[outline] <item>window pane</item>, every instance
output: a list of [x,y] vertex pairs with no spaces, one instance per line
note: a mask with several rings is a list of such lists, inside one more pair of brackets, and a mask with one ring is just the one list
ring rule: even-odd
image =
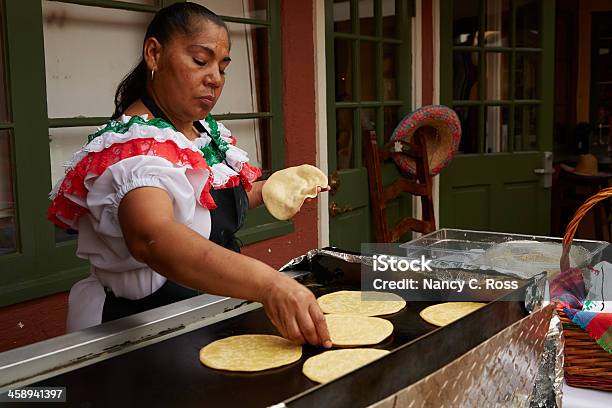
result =
[[479,16],[479,0],[462,0],[453,2],[453,42],[456,45],[471,46],[478,46]]
[[333,8],[334,26],[334,31],[339,32],[352,32],[351,17],[351,8],[349,0],[334,0]]
[[486,100],[505,100],[509,99],[509,53],[504,53],[490,52],[486,54]]
[[376,131],[377,130],[376,121],[376,113],[377,109],[371,108],[365,109],[360,109],[360,130],[362,139],[366,139],[365,142],[370,140],[365,138],[370,138],[369,131],[374,131],[378,140],[378,135]]
[[336,101],[353,101],[352,76],[352,43],[350,40],[336,39],[334,51],[335,65]]
[[361,129],[362,131],[367,130],[371,130],[376,131],[376,109],[372,108],[365,109],[361,109],[360,117]]
[[540,31],[541,29],[541,13],[542,5],[541,0],[516,0],[516,47],[540,47],[541,39]]
[[462,135],[459,148],[459,153],[478,153],[479,116],[479,106],[474,106],[472,107],[455,107],[454,109],[460,119],[462,130]]
[[[600,82],[612,83],[612,34],[607,38],[601,38],[599,47],[598,51],[599,61],[599,73],[598,77]],[[610,29],[612,32],[612,27]]]
[[337,109],[336,114],[336,141],[337,163],[337,170],[344,169],[353,167],[353,109]]
[[215,13],[223,16],[247,18],[264,20],[267,19],[267,13],[268,1],[266,0],[231,1],[223,0],[190,0],[208,8]]
[[383,94],[384,100],[398,100],[398,90],[397,90],[400,79],[398,75],[399,55],[399,46],[392,44],[384,44],[383,49]]
[[270,108],[269,99],[270,84],[269,79],[269,51],[268,28],[245,24],[227,23],[231,38],[231,63],[226,71],[226,82],[221,96],[211,113],[218,114],[233,112],[245,113],[258,112],[268,112]]
[[[612,140],[612,24],[609,23],[612,19],[612,11],[596,13],[592,13],[592,28],[593,36],[592,40],[594,51],[591,63],[592,70],[591,85],[591,106],[590,110],[595,127],[594,132],[593,145],[608,145]],[[608,146],[608,150],[612,149],[612,146]]]
[[151,13],[137,12],[54,2],[43,0],[43,23],[48,113],[49,117],[110,116],[114,109],[113,101],[116,88],[119,82],[140,61],[143,39],[147,24],[152,17]]
[[533,53],[516,53],[516,82],[515,99],[538,99],[538,78],[540,55]]
[[610,144],[612,140],[612,84],[600,84],[599,89],[599,102],[595,107],[595,114],[594,127],[592,139],[592,145],[596,146],[600,145],[602,146]]
[[399,107],[384,107],[384,141],[385,143],[389,141],[391,137],[394,130],[399,123]]
[[612,83],[612,24],[610,24],[610,19],[612,19],[612,12],[606,12],[604,13],[597,13],[591,17],[594,20],[598,20],[598,22],[593,21],[593,32],[593,41],[597,41],[596,46],[598,46],[597,53],[597,62],[592,62],[592,65],[599,65],[598,74],[599,82],[607,82]]
[[[92,125],[87,127],[57,128],[50,128],[49,133],[51,172],[51,189],[65,173],[64,164],[69,161],[74,153],[87,143],[87,136],[95,132],[98,128]],[[76,231],[70,230],[68,231],[55,227],[55,239],[56,243],[77,239],[78,235]]]
[[86,126],[88,127],[49,128],[49,144],[51,168],[51,187],[55,185],[58,180],[65,174],[64,167],[64,163],[70,160],[74,153],[87,143],[87,137],[98,129],[96,126]]
[[262,119],[248,119],[221,121],[231,132],[237,141],[237,146],[247,152],[250,160],[249,163],[264,170],[271,170],[270,160],[271,154],[271,134],[270,119],[264,118]]
[[394,38],[399,36],[398,26],[396,22],[396,13],[395,0],[383,0],[382,6],[383,26],[383,37],[390,37]]
[[[7,90],[8,84],[6,80],[5,56],[4,43],[5,39],[4,28],[4,18],[0,18],[0,122],[5,122],[9,121],[9,117],[8,88]],[[0,17],[5,15],[4,10],[4,1],[0,0]]]
[[529,151],[538,149],[537,140],[537,119],[538,105],[515,105],[514,142],[514,151]]
[[505,106],[488,106],[485,111],[485,152],[489,153],[508,152],[508,132],[509,108]]
[[11,253],[17,251],[17,225],[16,218],[17,216],[12,172],[13,162],[11,140],[11,133],[7,130],[0,130],[0,255]]
[[362,35],[375,35],[376,23],[374,15],[374,4],[373,0],[361,0],[359,3],[360,33]]
[[362,41],[361,44],[360,56],[361,96],[361,101],[369,101],[376,100],[377,84],[378,82],[376,72],[376,62],[377,56],[376,47],[376,43],[369,41]]
[[472,52],[454,51],[453,72],[453,100],[480,100],[478,78],[479,56],[479,52]]
[[497,46],[510,47],[510,35],[511,15],[510,0],[486,0],[485,31],[485,36],[484,40],[486,46]]

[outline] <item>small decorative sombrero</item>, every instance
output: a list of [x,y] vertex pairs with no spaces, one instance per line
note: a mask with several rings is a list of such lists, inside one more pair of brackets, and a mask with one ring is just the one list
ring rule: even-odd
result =
[[[406,116],[395,129],[391,137],[391,141],[412,142],[414,133],[420,128],[426,126],[434,128],[436,133],[426,133],[426,143],[429,160],[430,175],[437,175],[443,168],[447,166],[457,151],[461,140],[461,126],[457,114],[450,108],[440,105],[429,105],[420,108]],[[412,175],[416,175],[416,164],[414,159],[403,153],[394,153],[392,157],[403,173]]]

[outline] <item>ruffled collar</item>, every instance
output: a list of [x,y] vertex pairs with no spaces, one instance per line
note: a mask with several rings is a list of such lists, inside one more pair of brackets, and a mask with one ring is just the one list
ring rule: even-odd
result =
[[[236,146],[236,140],[221,123],[217,123],[218,129],[217,146],[223,146],[224,156],[222,161],[214,162],[210,166],[206,160],[206,151],[213,148],[211,135],[202,132],[196,140],[192,141],[163,119],[155,118],[148,120],[147,115],[135,116],[123,116],[116,120],[112,120],[88,137],[89,142],[73,155],[65,165],[65,174],[56,184],[50,194],[52,202],[48,210],[48,218],[61,228],[78,228],[78,218],[89,211],[87,207],[86,200],[91,183],[109,167],[126,158],[143,155],[161,157],[169,161],[175,166],[182,167],[203,173],[205,181],[196,193],[198,203],[203,207],[211,210],[217,207],[210,192],[210,188],[217,189],[233,187],[241,184],[246,191],[250,191],[253,182],[261,176],[261,170],[248,163],[248,154]],[[204,121],[203,125],[210,132],[211,121]]]
[[200,152],[211,169],[211,184],[214,189],[231,188],[242,183],[246,190],[250,190],[252,182],[261,176],[261,170],[249,164],[248,153],[236,146],[236,140],[227,127],[213,118],[210,114],[204,119],[199,121],[205,132],[200,131],[198,138],[191,140],[174,128],[172,124],[161,118],[155,118],[149,119],[147,114],[133,116],[123,115],[118,119],[112,120],[92,134],[88,136],[89,143],[82,149],[74,155],[72,160],[66,165],[67,169],[73,168],[83,156],[93,149],[99,151],[116,143],[120,143],[126,139],[141,138],[153,138],[159,141],[170,140],[176,143],[180,147]]

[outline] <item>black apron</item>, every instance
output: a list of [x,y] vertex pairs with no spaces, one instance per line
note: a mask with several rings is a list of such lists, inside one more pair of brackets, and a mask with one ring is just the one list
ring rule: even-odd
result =
[[[211,231],[209,240],[219,245],[236,252],[240,253],[241,241],[234,235],[244,224],[248,207],[248,197],[243,187],[241,183],[237,187],[221,189],[211,189],[210,193],[218,208],[210,211],[211,221]],[[160,288],[153,293],[141,299],[133,300],[117,297],[109,288],[105,288],[106,296],[103,308],[102,322],[108,321],[131,315],[193,297],[203,293],[180,285],[168,280]],[[152,112],[155,117],[161,118],[171,123],[149,95],[145,95],[141,99],[147,108]],[[207,132],[200,122],[194,122],[194,125],[199,132]],[[218,149],[216,143],[212,139],[213,146]]]

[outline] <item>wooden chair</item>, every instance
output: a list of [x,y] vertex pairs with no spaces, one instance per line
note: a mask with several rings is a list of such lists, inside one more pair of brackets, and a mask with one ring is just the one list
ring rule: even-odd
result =
[[[365,163],[368,171],[370,200],[377,242],[396,242],[405,234],[410,231],[414,231],[422,233],[429,233],[436,229],[432,192],[432,178],[429,172],[429,164],[423,130],[420,129],[416,131],[413,143],[402,143],[404,153],[415,159],[416,163],[417,174],[415,178],[401,177],[387,187],[383,186],[381,171],[381,164],[390,159],[396,142],[390,142],[381,148],[378,147],[376,132],[367,129],[363,134]],[[422,209],[422,220],[409,217],[403,218],[394,225],[389,225],[387,215],[387,204],[392,200],[397,198],[403,191],[421,197]]]

